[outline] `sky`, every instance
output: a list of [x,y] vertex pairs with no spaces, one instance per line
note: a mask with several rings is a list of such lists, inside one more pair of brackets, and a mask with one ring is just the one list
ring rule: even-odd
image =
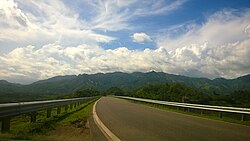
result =
[[16,83],[27,84],[40,80],[60,75],[70,75],[102,73],[117,72],[147,72],[152,71],[183,75],[194,77],[206,77],[212,79],[220,77],[229,79],[238,77],[243,75],[250,74],[250,0],[244,0],[137,0],[45,0],[41,1],[33,0],[0,0],[0,79]]

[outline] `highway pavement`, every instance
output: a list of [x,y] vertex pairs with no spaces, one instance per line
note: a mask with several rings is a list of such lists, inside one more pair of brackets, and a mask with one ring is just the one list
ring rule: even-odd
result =
[[179,113],[168,111],[158,109],[139,104],[132,103],[126,100],[121,99],[112,97],[102,97],[96,105],[96,110],[97,114],[101,121],[105,124],[107,128],[123,141],[187,141],[250,141],[250,127],[242,125],[207,119]]

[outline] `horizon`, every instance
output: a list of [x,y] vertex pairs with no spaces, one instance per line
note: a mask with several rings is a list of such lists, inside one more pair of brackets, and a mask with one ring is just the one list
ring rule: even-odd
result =
[[73,2],[64,0],[46,1],[1,0],[0,5],[0,80],[6,80],[11,83],[28,84],[58,76],[102,73],[119,72],[127,73],[138,72],[148,72],[153,71],[199,78],[207,78],[211,80],[218,78],[232,79],[250,74],[250,1],[244,0],[239,1],[231,0],[212,1],[206,0],[201,1],[183,0],[158,0],[160,1],[149,0],[145,1],[135,0],[128,1],[116,0],[103,1],[99,0],[78,0]]

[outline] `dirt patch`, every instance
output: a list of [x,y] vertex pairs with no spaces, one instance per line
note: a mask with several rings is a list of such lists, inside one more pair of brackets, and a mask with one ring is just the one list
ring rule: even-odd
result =
[[42,138],[41,141],[90,141],[91,139],[90,133],[89,122],[84,123],[84,121],[79,121],[81,120],[77,121],[76,121],[70,125],[62,125],[58,126],[55,130],[49,132],[47,136],[46,134],[46,137]]
[[89,126],[88,122],[86,122],[82,120],[78,119],[80,120],[78,120],[71,122],[71,125],[77,128],[84,128],[88,129],[89,127]]

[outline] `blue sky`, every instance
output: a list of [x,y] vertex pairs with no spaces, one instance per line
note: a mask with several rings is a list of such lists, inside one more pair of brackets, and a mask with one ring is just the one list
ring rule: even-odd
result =
[[39,80],[59,75],[76,75],[84,73],[90,74],[102,72],[103,73],[119,71],[124,72],[133,72],[137,71],[146,72],[154,70],[155,71],[185,75],[195,77],[207,77],[212,79],[217,77],[234,78],[250,73],[250,65],[249,61],[250,51],[250,2],[247,0],[179,0],[175,1],[171,0],[90,0],[61,1],[57,0],[52,1],[48,0],[40,1],[29,0],[25,1],[21,0],[1,0],[0,6],[0,79],[26,84]]

